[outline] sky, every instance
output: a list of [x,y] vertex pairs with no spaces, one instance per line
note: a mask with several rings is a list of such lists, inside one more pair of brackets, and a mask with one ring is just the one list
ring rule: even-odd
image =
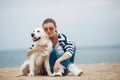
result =
[[58,31],[65,34],[69,39],[70,40],[75,42],[77,46],[82,47],[90,47],[109,46],[120,46],[120,0],[0,0],[0,50],[9,50],[28,49],[33,43],[30,35],[34,28],[39,27],[40,27],[44,19],[49,18],[53,18],[56,22]]

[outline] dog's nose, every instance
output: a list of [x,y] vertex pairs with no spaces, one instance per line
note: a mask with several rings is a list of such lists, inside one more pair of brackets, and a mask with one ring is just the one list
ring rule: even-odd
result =
[[34,37],[34,33],[31,33],[31,37]]

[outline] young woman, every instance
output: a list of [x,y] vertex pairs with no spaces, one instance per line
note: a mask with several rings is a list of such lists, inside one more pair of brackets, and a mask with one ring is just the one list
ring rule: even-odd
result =
[[[53,44],[53,50],[50,56],[50,64],[51,70],[53,73],[53,74],[58,76],[61,75],[67,75],[67,74],[70,70],[74,75],[78,76],[81,75],[82,71],[82,70],[79,69],[74,63],[74,59],[76,48],[75,44],[73,42],[69,41],[67,37],[65,37],[67,36],[63,34],[58,32],[57,29],[56,23],[53,19],[49,18],[48,18],[44,20],[42,26],[45,31],[48,35]],[[47,46],[38,46],[28,51],[27,54],[29,57],[33,52],[38,51],[44,51]]]

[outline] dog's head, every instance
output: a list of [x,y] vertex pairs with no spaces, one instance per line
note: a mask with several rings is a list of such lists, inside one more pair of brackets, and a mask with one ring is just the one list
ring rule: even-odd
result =
[[45,32],[42,27],[39,27],[35,28],[31,34],[31,35],[33,42],[41,42],[42,43],[46,41],[46,39],[48,39],[49,38],[47,34]]

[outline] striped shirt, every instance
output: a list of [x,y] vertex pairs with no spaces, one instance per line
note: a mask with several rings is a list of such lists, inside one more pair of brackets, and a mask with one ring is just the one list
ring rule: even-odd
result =
[[70,55],[70,58],[74,53],[74,47],[73,42],[72,42],[63,34],[58,32],[58,41],[59,45],[63,48],[64,52]]
[[[66,53],[70,55],[70,58],[74,53],[74,45],[72,41],[68,41],[70,40],[62,33],[58,32],[58,44],[59,42],[58,46],[59,44],[62,48],[65,54]],[[29,48],[29,49],[33,49],[31,48],[34,47],[34,45],[32,45],[33,46]]]

